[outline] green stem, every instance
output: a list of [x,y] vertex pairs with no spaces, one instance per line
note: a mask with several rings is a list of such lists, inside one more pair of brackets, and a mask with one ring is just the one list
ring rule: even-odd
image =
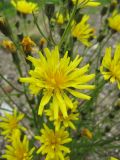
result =
[[13,112],[11,110],[4,108],[0,107],[0,111],[1,110],[9,112]]
[[27,28],[26,17],[23,16],[22,19],[23,17],[23,21],[24,27],[25,35],[28,35]]
[[50,27],[50,38],[54,45],[56,45],[56,44],[53,37],[52,32]]
[[1,78],[7,82],[12,88],[21,93],[24,93],[22,91],[17,88],[10,82],[0,73]]
[[96,85],[96,88],[91,92],[90,96],[92,97],[91,100],[88,101],[82,104],[80,108],[80,111],[82,111],[89,106],[94,102],[95,102],[95,101],[97,98],[99,94],[103,87],[106,83],[105,81],[101,80],[101,83],[100,81],[97,87]]
[[50,40],[45,36],[40,27],[37,21],[37,19],[34,13],[32,13],[34,20],[34,22],[38,30],[43,37],[48,41]]
[[0,84],[0,87],[3,92],[9,100],[9,101],[15,105],[17,108],[18,106],[18,108],[21,112],[25,114],[25,116],[29,119],[31,119],[31,117],[30,117],[25,113],[27,112],[25,112],[20,108],[22,107],[17,104],[16,105],[16,101],[15,103],[14,101],[10,96],[4,89]]
[[[106,140],[100,141],[102,140],[100,140],[93,144],[96,144],[94,145],[99,144],[97,145],[102,146],[107,144],[108,146],[108,144],[114,142],[112,141],[116,141],[120,140],[120,138],[116,140],[116,136],[114,137],[112,137]],[[117,136],[120,137],[120,135]]]
[[26,93],[25,91],[25,96],[28,103],[32,111],[33,119],[34,119],[34,123],[35,127],[39,127],[37,125],[37,122],[35,112],[32,106],[27,94]]
[[71,14],[70,19],[64,32],[62,36],[61,40],[59,44],[59,48],[61,48],[62,45],[66,37],[66,36],[68,33],[71,27],[71,24],[76,12],[78,1],[79,0],[77,0],[75,5]]
[[[16,57],[15,58],[13,54],[13,60],[15,64],[19,73],[19,74],[22,78],[23,73],[22,75],[22,70],[19,62],[18,51],[15,56],[18,56]],[[31,105],[30,101],[28,97],[25,89],[25,85],[23,85],[24,89],[24,94],[27,101],[32,111],[33,116],[35,124],[37,127],[36,122],[36,118],[35,113]],[[20,52],[24,54],[22,49],[21,49],[19,45],[19,41],[17,39],[17,43],[16,40],[12,31],[11,29],[12,34],[10,38],[11,40],[11,42],[12,40],[15,45],[17,50],[18,50],[22,51]],[[17,106],[18,106],[9,95],[5,92],[3,88],[2,87],[3,92],[4,92],[11,102]],[[17,57],[18,63],[15,63],[16,61],[15,62],[16,59]],[[21,108],[20,106],[19,109]]]
[[49,28],[49,32],[47,26],[45,19],[44,9],[42,12],[44,27],[45,25],[46,32],[50,37],[51,40],[54,45],[56,45],[56,44],[53,38],[51,29],[50,24],[49,18],[48,20]]

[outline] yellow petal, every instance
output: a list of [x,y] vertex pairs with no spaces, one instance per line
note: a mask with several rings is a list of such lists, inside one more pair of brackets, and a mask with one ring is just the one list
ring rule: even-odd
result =
[[54,97],[53,100],[53,105],[52,106],[54,110],[54,119],[58,119],[59,106],[58,105],[56,97]]
[[91,98],[91,97],[85,94],[77,92],[77,91],[70,89],[65,89],[73,95],[73,96],[83,99],[90,100]]
[[97,2],[88,2],[87,6],[91,6],[95,7],[101,5],[101,3]]
[[107,48],[106,47],[105,55],[102,61],[102,64],[104,67],[109,69],[111,62],[111,47]]
[[58,91],[57,90],[56,95],[60,109],[63,115],[63,117],[67,117],[68,115],[67,116],[67,111],[65,103],[62,97],[60,92]]
[[83,84],[88,82],[92,80],[95,76],[95,74],[89,74],[91,75],[87,75],[81,76],[81,77],[76,79],[77,82],[79,82],[79,84]]
[[114,58],[113,61],[114,59],[116,66],[120,60],[120,45],[119,43],[116,47],[114,55]]
[[120,90],[120,81],[117,81],[118,87]]
[[64,91],[64,93],[63,96],[66,104],[68,107],[72,109],[73,108],[73,104],[71,100],[67,95]]
[[30,77],[31,78],[19,78],[19,81],[24,83],[28,82],[26,83],[29,83],[33,82],[33,79]]
[[88,90],[95,89],[95,85],[73,85],[71,86],[77,89],[82,89],[80,90],[84,89],[82,90],[86,89],[90,89]]
[[49,91],[45,93],[41,100],[38,112],[38,115],[42,115],[42,114],[44,107],[49,101],[52,95],[52,91]]
[[114,83],[115,81],[115,77],[111,77],[110,80],[111,83]]

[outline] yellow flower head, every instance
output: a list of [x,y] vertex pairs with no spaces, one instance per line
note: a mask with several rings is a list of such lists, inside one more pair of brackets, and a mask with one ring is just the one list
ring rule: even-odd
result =
[[82,135],[88,137],[86,138],[92,139],[93,138],[93,134],[92,133],[89,129],[85,128],[82,130]]
[[[78,0],[78,3],[81,7],[90,6],[95,7],[100,5],[100,2],[95,2],[95,0]],[[77,0],[72,0],[73,4],[77,4],[76,3]]]
[[76,128],[72,121],[78,120],[79,112],[78,114],[77,107],[77,102],[76,100],[73,104],[73,108],[72,109],[68,108],[67,107],[67,111],[68,117],[66,117],[64,118],[62,113],[59,111],[58,115],[58,119],[54,119],[54,105],[53,107],[51,103],[50,109],[46,110],[45,111],[46,115],[49,116],[49,120],[52,121],[54,121],[54,123],[56,130],[60,130],[59,129],[62,123],[66,129],[66,127],[71,127],[73,130],[76,129]]
[[27,37],[24,37],[21,43],[25,52],[31,52],[32,51],[32,47],[36,45],[34,42],[35,41],[32,41],[30,37],[26,36]]
[[19,132],[17,134],[17,131],[14,135],[14,138],[12,142],[10,143],[12,144],[6,145],[6,147],[5,154],[1,157],[5,158],[7,160],[32,160],[32,156],[33,158],[32,154],[34,150],[34,148],[30,149],[29,148],[29,142],[26,136],[23,137],[23,140],[21,140]]
[[15,53],[16,49],[16,48],[12,41],[8,40],[3,40],[2,42],[2,46],[10,52],[13,53]]
[[55,24],[56,23],[59,25],[61,25],[68,21],[69,21],[70,17],[68,12],[65,13],[61,12],[56,12],[55,17],[53,18],[51,18],[51,23]]
[[10,136],[11,136],[11,135],[14,131],[18,129],[18,130],[22,130],[25,131],[25,128],[19,124],[22,119],[24,118],[24,114],[19,113],[18,115],[16,108],[13,113],[14,114],[5,113],[5,117],[0,117],[0,121],[1,119],[0,123],[0,127],[3,131],[0,133],[3,135],[7,138]]
[[[20,77],[20,81],[26,83],[24,82],[31,83],[29,87],[32,93],[36,95],[37,93],[38,95],[41,90],[43,92],[43,96],[40,102],[40,104],[38,114],[41,115],[43,111],[44,107],[50,100],[52,97],[52,101],[54,108],[54,113],[55,119],[58,119],[58,115],[59,111],[60,110],[64,117],[67,117],[67,107],[72,108],[73,108],[73,104],[71,100],[68,96],[67,94],[69,93],[76,97],[83,99],[90,100],[91,97],[85,94],[79,92],[78,90],[90,89],[94,89],[96,87],[93,85],[86,85],[86,83],[93,79],[95,77],[94,73],[89,75],[85,74],[88,70],[89,66],[89,64],[88,64],[81,68],[77,68],[81,61],[83,59],[82,58],[78,56],[72,61],[70,61],[70,57],[68,57],[68,53],[67,51],[63,57],[61,59],[57,45],[51,52],[48,48],[44,48],[45,56],[40,52],[39,53],[40,57],[39,59],[28,56],[28,60],[30,60],[33,64],[35,66],[34,70],[30,70],[29,75],[30,73],[31,77],[21,78]],[[74,89],[78,89],[77,91]]]
[[100,69],[100,70],[103,75],[105,80],[110,80],[111,83],[117,82],[119,90],[120,88],[120,44],[117,44],[116,47],[113,59],[111,56],[111,47],[107,48],[104,56],[102,62]]
[[94,28],[91,28],[89,24],[87,22],[89,18],[89,16],[88,15],[84,15],[82,18],[82,20],[77,24],[73,26],[72,31],[72,36],[76,38],[85,45],[89,47],[91,45],[90,38],[93,38],[94,36]]
[[119,24],[120,20],[120,14],[116,13],[118,12],[117,11],[113,12],[112,16],[108,18],[108,23],[109,27],[118,32],[120,32],[120,22]]
[[63,14],[58,12],[56,15],[56,22],[59,24],[63,24],[64,22],[64,18]]
[[37,3],[29,2],[28,2],[25,0],[20,0],[14,1],[16,0],[11,0],[11,3],[16,9],[18,11],[21,13],[26,14],[32,14],[32,12],[34,12],[38,10],[38,6]]
[[44,124],[44,129],[41,129],[41,131],[42,135],[40,136],[36,136],[36,139],[40,141],[41,145],[42,146],[38,149],[37,154],[41,153],[40,152],[44,155],[46,154],[46,159],[44,160],[62,160],[64,159],[64,155],[68,153],[70,153],[70,149],[68,147],[64,146],[64,144],[69,143],[71,140],[71,138],[69,138],[69,134],[67,130],[66,132],[63,127],[58,131],[55,131],[49,128]]

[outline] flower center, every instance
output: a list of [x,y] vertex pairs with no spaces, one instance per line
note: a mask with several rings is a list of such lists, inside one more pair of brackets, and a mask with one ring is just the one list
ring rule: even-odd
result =
[[60,139],[57,134],[53,133],[55,134],[51,136],[53,137],[49,138],[49,145],[53,148],[51,149],[56,150],[58,145],[60,144]]
[[65,82],[65,78],[66,80],[64,73],[64,72],[58,70],[56,73],[50,73],[50,71],[47,75],[47,76],[46,80],[48,85],[54,89],[60,89],[63,85]]
[[19,159],[17,160],[27,160],[28,155],[26,154],[28,153],[24,152],[24,149],[20,148],[15,152],[17,158]]
[[62,112],[59,112],[58,115],[60,119],[64,117],[63,116]]

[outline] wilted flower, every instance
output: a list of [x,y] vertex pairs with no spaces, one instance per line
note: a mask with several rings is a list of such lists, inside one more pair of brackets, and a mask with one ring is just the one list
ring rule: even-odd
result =
[[44,44],[48,43],[47,42],[45,38],[43,37],[42,37],[39,42],[40,48],[43,48]]
[[15,53],[16,49],[16,48],[13,42],[9,40],[3,40],[2,42],[2,46],[10,52],[13,53]]
[[81,136],[86,136],[87,138],[92,139],[93,138],[93,134],[92,133],[89,129],[85,128],[84,128],[81,133],[83,135]]
[[11,37],[11,31],[10,27],[6,18],[2,17],[0,17],[0,30],[5,36],[10,37]]
[[31,52],[32,51],[32,47],[36,45],[34,42],[34,40],[33,42],[29,36],[27,36],[23,38],[21,43],[23,47],[23,50],[26,52]]

